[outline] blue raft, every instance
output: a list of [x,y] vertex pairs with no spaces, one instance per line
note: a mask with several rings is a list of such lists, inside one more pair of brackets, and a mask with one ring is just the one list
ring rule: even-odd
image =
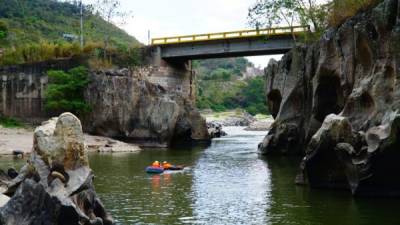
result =
[[164,172],[164,168],[160,167],[157,167],[149,166],[147,167],[146,167],[145,171],[148,173],[159,174]]

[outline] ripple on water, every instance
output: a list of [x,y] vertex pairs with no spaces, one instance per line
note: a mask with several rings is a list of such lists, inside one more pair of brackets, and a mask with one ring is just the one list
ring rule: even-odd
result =
[[199,160],[194,171],[194,181],[193,188],[195,202],[193,207],[196,221],[202,221],[206,224],[265,224],[267,220],[265,216],[265,212],[268,206],[267,195],[268,197],[269,178],[268,171],[265,162],[257,158],[256,149],[257,145],[262,138],[263,134],[253,132],[251,137],[247,137],[241,133],[240,136],[231,135],[220,140],[213,142],[210,148],[206,149],[203,155]]

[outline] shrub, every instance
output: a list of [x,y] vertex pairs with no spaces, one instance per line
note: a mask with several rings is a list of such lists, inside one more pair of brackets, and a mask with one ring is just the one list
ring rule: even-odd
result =
[[110,51],[111,58],[104,60],[103,53],[102,44],[94,42],[90,42],[81,49],[79,43],[60,42],[56,43],[44,42],[38,42],[40,43],[26,44],[11,48],[6,48],[0,61],[0,65],[10,65],[40,62],[54,59],[67,58],[83,55],[89,57],[89,65],[96,69],[109,68],[114,65],[122,67],[131,67],[139,65],[142,63],[141,51],[139,47],[125,48],[111,48]]
[[328,20],[328,25],[336,27],[340,25],[347,19],[353,16],[359,12],[370,8],[374,6],[378,3],[382,1],[383,0],[333,0]]
[[2,21],[0,21],[0,40],[6,38],[8,34],[8,27],[6,23]]
[[67,111],[79,115],[81,115],[90,111],[90,106],[85,102],[84,97],[84,91],[86,87],[89,82],[88,77],[88,70],[84,67],[79,67],[71,69],[67,72],[61,71],[48,71],[49,80],[49,84],[45,93],[46,99],[45,108],[49,111],[58,113]]
[[20,123],[17,119],[10,117],[0,116],[0,125],[4,127],[9,128],[21,127],[23,126],[21,122]]
[[222,105],[215,104],[217,105],[211,105],[211,109],[216,112],[222,112],[227,110],[227,108]]
[[10,65],[28,63],[32,63],[54,59],[61,58],[66,58],[81,54],[81,51],[79,45],[75,43],[74,44],[68,43],[56,43],[41,42],[37,44],[36,43],[23,45],[14,48],[10,48],[6,49],[4,54],[0,61],[0,65]]

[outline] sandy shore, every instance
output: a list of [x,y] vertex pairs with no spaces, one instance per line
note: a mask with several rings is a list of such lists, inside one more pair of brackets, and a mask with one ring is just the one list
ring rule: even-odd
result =
[[251,116],[251,115],[240,110],[232,110],[230,111],[220,112],[216,112],[208,111],[202,112],[202,116],[206,119],[207,122],[214,123],[218,123],[224,126],[245,126],[247,131],[265,131],[269,130],[274,121],[271,115],[265,115],[259,114],[255,116]]
[[16,150],[26,152],[30,152],[32,148],[33,142],[33,133],[34,129],[32,128],[5,128],[0,126],[0,154],[4,155],[7,154],[12,154],[14,150]]
[[[0,155],[12,155],[14,150],[22,151],[26,153],[30,153],[32,149],[33,143],[33,138],[34,128],[5,128],[0,125]],[[109,138],[85,134],[85,142],[88,147],[88,151],[109,152],[135,152],[141,150],[137,145],[129,144],[122,142]]]

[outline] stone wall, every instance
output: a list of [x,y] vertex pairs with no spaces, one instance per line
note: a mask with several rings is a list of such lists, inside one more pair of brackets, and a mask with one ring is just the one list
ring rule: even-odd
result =
[[[51,116],[51,113],[47,113],[44,108],[44,93],[48,83],[47,70],[67,70],[80,65],[87,65],[87,60],[80,58],[72,58],[74,59],[57,60],[39,63],[0,67],[0,115],[18,118],[28,122],[39,122]],[[185,96],[192,100],[195,100],[194,86],[193,82],[194,78],[194,74],[191,69],[191,61],[177,62],[167,62],[161,59],[156,53],[157,48],[144,48],[144,58],[145,66],[134,70],[143,78],[145,78],[152,83],[160,86],[167,91]]]
[[25,121],[35,122],[40,121],[50,116],[44,109],[44,91],[47,85],[48,81],[46,73],[47,71],[52,69],[61,70],[67,70],[80,64],[80,59],[69,59],[67,60],[58,60],[39,63],[10,66],[0,68],[0,115],[2,115],[19,118]]

